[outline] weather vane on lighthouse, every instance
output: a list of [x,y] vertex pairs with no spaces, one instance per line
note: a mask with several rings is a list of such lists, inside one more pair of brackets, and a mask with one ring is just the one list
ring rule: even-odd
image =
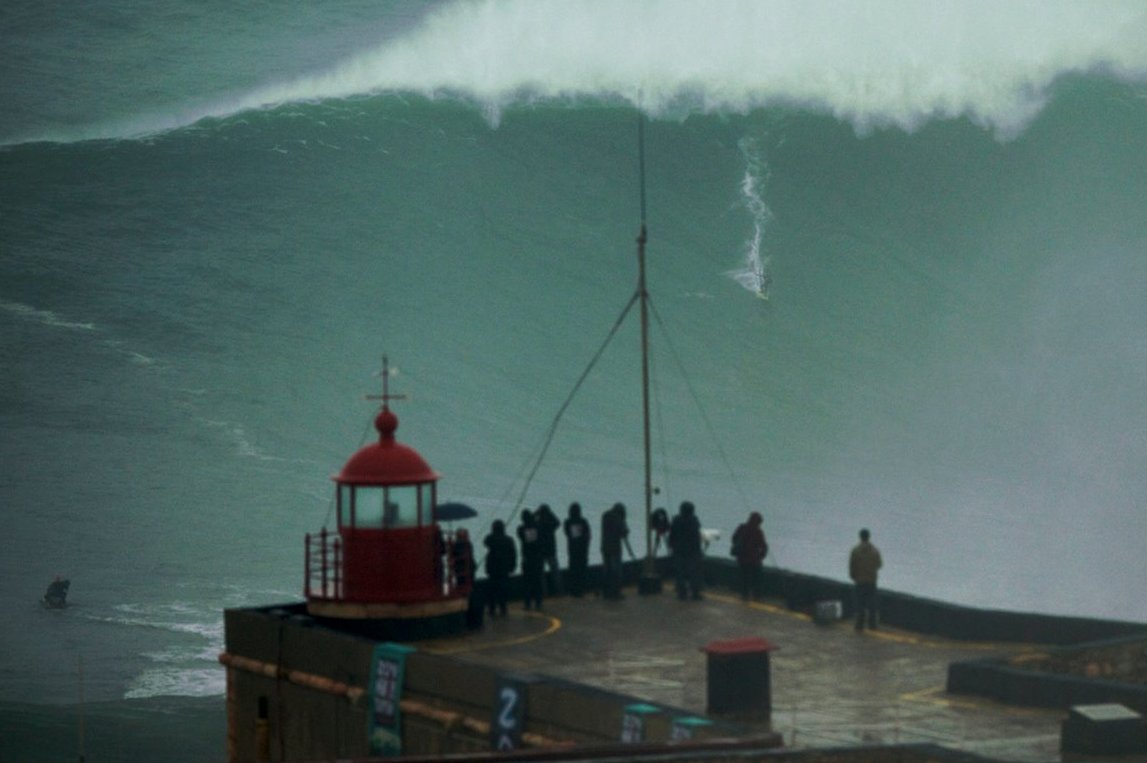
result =
[[[389,367],[387,355],[382,355],[382,368],[381,375],[383,383],[383,391],[381,395],[367,395],[365,399],[372,400],[381,400],[383,409],[387,411],[389,400],[405,400],[407,395],[401,394],[389,394],[389,379],[392,373]],[[397,369],[393,373],[397,374]]]

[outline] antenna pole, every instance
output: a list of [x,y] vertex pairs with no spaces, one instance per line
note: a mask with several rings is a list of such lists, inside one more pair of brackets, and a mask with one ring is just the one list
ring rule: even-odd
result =
[[646,553],[639,585],[639,592],[643,594],[660,593],[661,581],[657,574],[653,550],[652,505],[652,486],[648,338],[649,329],[648,312],[648,302],[649,296],[646,284],[645,247],[647,240],[644,145],[644,114],[639,111],[638,121],[639,175],[641,225],[637,243],[637,251],[639,278],[638,283],[638,294],[640,301],[641,332],[642,376],[644,471],[644,498]]
[[79,763],[84,763],[85,759],[84,698],[83,681],[84,683],[82,653],[77,655],[77,686],[78,690],[77,725],[77,736],[78,758]]

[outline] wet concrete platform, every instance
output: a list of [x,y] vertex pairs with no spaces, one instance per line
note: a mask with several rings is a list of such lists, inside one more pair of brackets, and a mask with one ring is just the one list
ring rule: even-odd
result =
[[700,648],[714,641],[762,636],[778,648],[770,654],[772,711],[770,719],[756,722],[759,727],[780,733],[789,748],[826,748],[872,744],[931,743],[1000,760],[1019,761],[1059,761],[1060,726],[1066,712],[1013,707],[974,697],[948,695],[945,690],[948,663],[1035,650],[1025,645],[956,642],[890,629],[857,633],[846,620],[823,625],[772,600],[745,602],[724,590],[712,590],[700,601],[681,601],[668,589],[661,594],[641,596],[631,587],[622,601],[607,601],[596,597],[547,599],[541,612],[523,610],[520,603],[513,604],[507,618],[487,618],[481,630],[463,637],[419,643],[420,649],[506,670],[554,676],[618,692],[703,715],[707,714],[707,658]]

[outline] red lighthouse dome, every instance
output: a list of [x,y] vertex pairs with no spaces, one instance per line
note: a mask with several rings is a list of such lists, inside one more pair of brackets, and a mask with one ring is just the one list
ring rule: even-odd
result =
[[334,479],[340,483],[370,485],[398,485],[437,481],[439,477],[416,450],[395,441],[394,434],[398,426],[398,417],[385,405],[375,419],[375,427],[379,434],[379,440],[360,449],[346,463],[341,471]]
[[[434,519],[439,476],[415,449],[394,440],[399,418],[389,409],[389,401],[402,398],[388,393],[387,366],[384,358],[382,408],[374,420],[379,439],[357,450],[333,479],[336,484],[337,533],[324,530],[306,538],[306,595],[309,614],[321,617],[370,621],[392,638],[404,638],[420,631],[443,631],[442,627],[422,628],[423,622],[445,617],[463,623],[472,581],[468,544],[462,548],[443,532]],[[463,552],[467,558],[453,558]]]

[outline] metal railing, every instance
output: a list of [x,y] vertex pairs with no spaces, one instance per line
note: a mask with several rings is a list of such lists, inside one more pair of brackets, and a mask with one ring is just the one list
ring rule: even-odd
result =
[[342,541],[337,533],[331,533],[324,527],[317,535],[307,534],[305,541],[305,594],[307,598],[338,600],[343,599],[342,582]]
[[[342,540],[338,533],[324,529],[316,534],[307,534],[305,540],[305,594],[307,598],[337,601],[344,600],[344,550]],[[475,571],[474,560],[469,545],[459,548],[457,534],[453,532],[447,532],[442,535],[441,554],[435,563],[441,565],[435,575],[440,584],[438,598],[457,598],[467,596],[473,588]]]

